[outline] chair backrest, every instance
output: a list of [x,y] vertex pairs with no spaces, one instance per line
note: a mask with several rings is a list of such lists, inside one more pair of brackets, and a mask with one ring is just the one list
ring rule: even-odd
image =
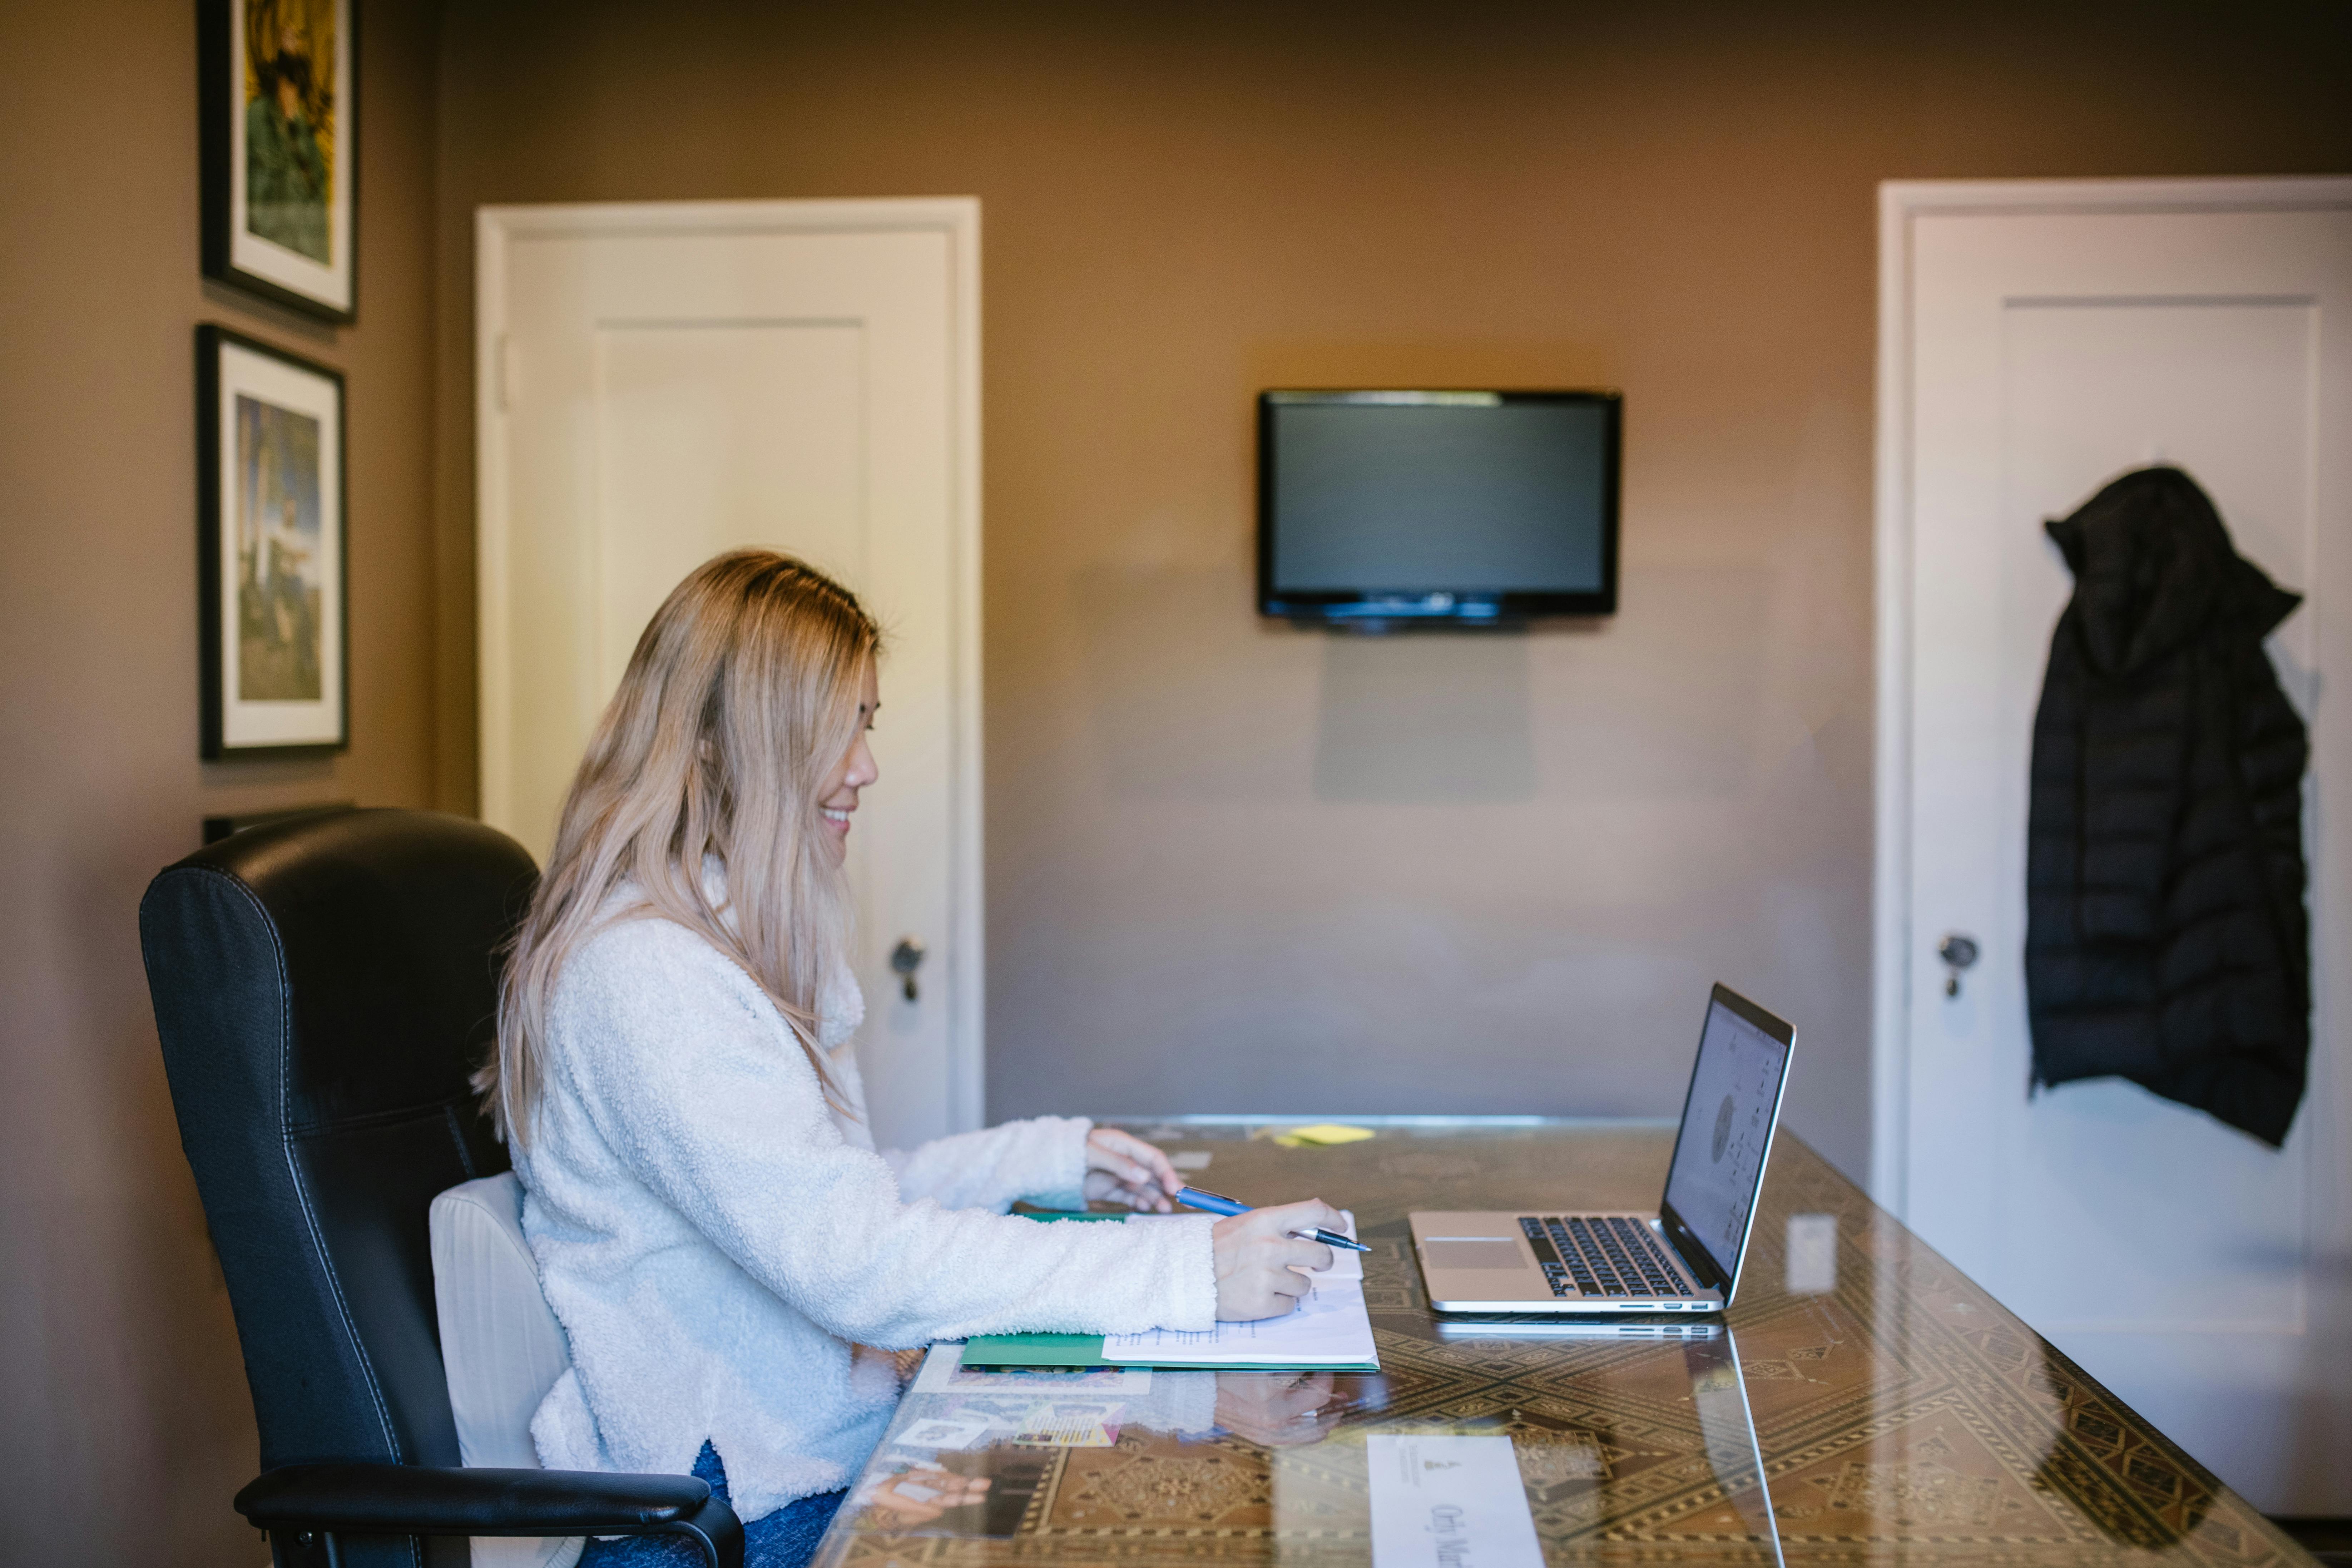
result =
[[493,1037],[499,952],[525,907],[536,873],[530,857],[506,836],[465,818],[409,811],[363,810],[313,816],[234,835],[163,870],[141,904],[142,942],[174,1109],[231,1296],[258,1425],[263,1468],[331,1459],[454,1466],[461,1461],[438,1345],[426,1215],[436,1193],[509,1166],[467,1082]]
[[540,1468],[530,1424],[553,1386],[572,1366],[566,1335],[544,1300],[536,1264],[522,1226],[523,1191],[513,1171],[464,1183],[436,1196],[429,1210],[430,1239],[440,1344],[462,1462],[468,1467]]

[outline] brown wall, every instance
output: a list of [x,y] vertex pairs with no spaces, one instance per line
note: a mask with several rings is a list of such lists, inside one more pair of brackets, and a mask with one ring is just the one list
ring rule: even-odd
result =
[[[10,6],[0,28],[0,820],[10,884],[0,915],[0,1467],[12,1498],[0,1562],[57,1563],[258,1564],[268,1551],[227,1508],[258,1457],[231,1319],[168,1103],[138,952],[133,911],[150,876],[198,844],[201,817],[320,799],[428,805],[433,770],[429,473],[434,33],[430,9],[386,0],[367,6],[362,54],[361,326],[331,331],[203,285],[198,269],[194,7],[184,0]],[[348,372],[352,746],[329,762],[200,764],[197,755],[194,326],[218,321]]]
[[[1882,5],[1766,24],[1738,10],[1339,5],[788,7],[765,1],[456,6],[437,41],[430,6],[371,0],[364,62],[362,326],[328,333],[197,281],[193,6],[104,1],[8,9],[0,35],[0,811],[14,880],[0,922],[0,1464],[20,1498],[1,1558],[64,1563],[254,1563],[261,1552],[225,1507],[255,1458],[235,1343],[158,1069],[131,916],[146,878],[194,845],[201,816],[321,798],[472,804],[470,209],[479,202],[973,193],[985,201],[992,1094],[998,1114],[1069,1106],[1668,1110],[1686,1058],[1697,985],[1717,973],[1788,1010],[1807,1031],[1793,1121],[1851,1170],[1865,1149],[1872,184],[1886,176],[2336,172],[2352,165],[2346,12],[2118,8],[2005,22]],[[1485,641],[1336,642],[1261,626],[1248,611],[1249,395],[1264,384],[1618,384],[1630,405],[1625,612],[1606,627]],[[224,321],[351,372],[353,747],[331,763],[197,763],[191,329]]]
[[[1787,1013],[1804,1033],[1790,1123],[1854,1173],[1866,1151],[1874,185],[1885,177],[2281,173],[2352,167],[2346,14],[2135,8],[1957,19],[1929,7],[1664,7],[1260,5],[783,7],[761,1],[546,5],[509,2],[453,12],[445,42],[441,355],[444,797],[471,799],[469,212],[479,202],[973,194],[983,199],[990,1099],[995,1115],[1056,1110],[1674,1111],[1706,980],[1719,976]],[[1495,639],[1337,640],[1262,625],[1250,610],[1251,394],[1299,384],[1617,384],[1629,406],[1622,613],[1606,626]]]

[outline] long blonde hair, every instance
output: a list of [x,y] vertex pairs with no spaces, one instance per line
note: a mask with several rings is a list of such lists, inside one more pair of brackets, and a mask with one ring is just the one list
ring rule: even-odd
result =
[[[502,981],[495,1050],[475,1079],[502,1137],[524,1142],[549,1068],[548,1009],[564,964],[589,937],[616,920],[657,916],[693,931],[741,967],[780,1009],[832,1100],[835,1089],[818,1039],[820,995],[845,956],[849,909],[842,874],[818,839],[821,792],[859,732],[863,681],[880,647],[877,626],[848,590],[799,560],[772,552],[741,549],[708,561],[670,593],[640,637],[618,689],[599,721],[562,807],[556,843],[511,948]],[[723,902],[705,878],[707,858],[724,868]],[[616,909],[606,905],[625,885],[633,896]]]

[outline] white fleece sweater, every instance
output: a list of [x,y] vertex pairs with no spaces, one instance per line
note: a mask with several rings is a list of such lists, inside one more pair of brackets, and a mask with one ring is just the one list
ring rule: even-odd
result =
[[943,1139],[889,1160],[873,1151],[849,1036],[864,1009],[846,974],[825,1001],[824,1032],[845,1113],[829,1110],[815,1074],[780,1014],[740,968],[703,940],[671,921],[638,917],[606,927],[565,963],[550,1009],[550,1069],[528,1141],[514,1157],[527,1196],[522,1218],[548,1302],[568,1334],[573,1365],[550,1392],[531,1424],[541,1461],[550,1468],[686,1473],[707,1438],[722,1458],[738,1515],[752,1521],[800,1497],[847,1485],[880,1437],[898,1393],[894,1363],[858,1346],[898,1348],[1004,1331],[1109,1332],[1211,1327],[1216,1301],[1209,1215],[1137,1225],[1042,1225],[1003,1213],[1017,1196],[1076,1203],[1088,1121],[1047,1117]]

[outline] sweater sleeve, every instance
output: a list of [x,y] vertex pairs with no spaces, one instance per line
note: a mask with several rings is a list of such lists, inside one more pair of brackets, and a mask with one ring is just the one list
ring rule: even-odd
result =
[[931,1141],[903,1155],[891,1151],[885,1156],[896,1170],[903,1198],[930,1198],[945,1208],[986,1208],[1002,1212],[1018,1198],[1057,1208],[1083,1208],[1087,1140],[1093,1123],[1083,1118],[1043,1117]]
[[[1209,1215],[1143,1225],[1043,1225],[1013,1216],[943,1207],[933,1196],[903,1202],[898,1181],[881,1156],[845,1143],[828,1112],[816,1075],[773,1007],[738,968],[695,935],[669,923],[641,919],[601,933],[567,963],[550,1021],[556,1070],[568,1076],[595,1129],[627,1172],[756,1279],[829,1332],[885,1349],[1003,1331],[1129,1332],[1155,1326],[1197,1331],[1213,1326],[1216,1301]],[[1068,1125],[1006,1129],[993,1164],[972,1181],[990,1190],[1032,1184],[1085,1135]]]

